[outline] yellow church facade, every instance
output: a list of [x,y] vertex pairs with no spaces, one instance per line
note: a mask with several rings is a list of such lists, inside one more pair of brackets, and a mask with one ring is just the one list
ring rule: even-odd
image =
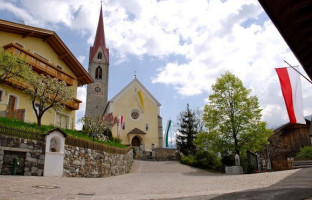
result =
[[[64,128],[74,129],[75,120],[75,111],[79,109],[80,100],[76,99],[77,95],[77,87],[93,82],[92,77],[87,73],[83,67],[63,42],[54,31],[38,28],[16,23],[0,20],[0,46],[6,50],[9,50],[16,54],[22,55],[27,61],[34,71],[56,78],[65,82],[72,91],[73,97],[73,101],[66,103],[66,109],[57,113],[53,108],[49,110],[43,115],[42,124],[47,125],[52,125]],[[21,82],[14,82],[12,79],[0,85],[0,116],[9,116],[23,120],[26,122],[35,123],[37,120],[31,104],[30,99],[23,91],[26,86]]]
[[142,150],[147,151],[151,151],[153,147],[162,147],[162,119],[160,116],[160,108],[161,104],[157,100],[143,85],[136,77],[131,82],[114,97],[109,101],[106,108],[105,113],[113,113],[113,115],[119,117],[119,123],[112,127],[112,133],[114,137],[119,137],[122,141],[123,144],[135,146],[139,146]]

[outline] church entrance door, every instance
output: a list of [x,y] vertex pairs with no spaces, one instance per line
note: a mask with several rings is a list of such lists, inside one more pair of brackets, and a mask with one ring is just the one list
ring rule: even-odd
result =
[[131,144],[133,146],[140,146],[141,142],[140,138],[136,136],[134,137],[133,138]]

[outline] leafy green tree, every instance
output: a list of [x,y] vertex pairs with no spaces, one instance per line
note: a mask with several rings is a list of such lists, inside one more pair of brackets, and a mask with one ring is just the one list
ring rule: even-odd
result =
[[189,108],[189,104],[187,104],[187,106],[186,110],[180,113],[177,124],[178,126],[178,133],[176,137],[176,141],[177,149],[185,155],[195,154],[196,150],[196,148],[193,142],[196,138],[196,136],[198,133],[198,127],[200,119],[197,118],[195,112],[193,111]]
[[26,80],[28,87],[25,91],[30,97],[33,109],[37,118],[37,123],[40,128],[41,124],[41,119],[45,112],[52,108],[56,110],[61,110],[65,109],[65,104],[73,100],[72,96],[72,92],[69,88],[64,81],[59,81],[58,79],[43,75],[43,74],[40,75],[34,72],[33,71],[32,75],[27,77]]
[[267,143],[268,136],[272,134],[272,130],[266,129],[266,122],[261,122],[261,110],[259,107],[258,98],[255,96],[250,96],[251,90],[246,89],[243,85],[242,81],[237,77],[229,72],[225,72],[221,77],[217,79],[215,84],[212,87],[212,93],[209,97],[209,104],[204,107],[203,119],[208,130],[208,133],[201,133],[195,143],[202,149],[211,149],[216,152],[231,152],[240,155],[245,154],[246,150],[257,151],[261,149],[262,144]]
[[3,50],[5,49],[0,49],[0,84],[1,84],[5,81],[12,78],[22,78],[28,75],[31,70],[29,66],[26,62],[22,57],[18,55],[14,55],[9,51]]

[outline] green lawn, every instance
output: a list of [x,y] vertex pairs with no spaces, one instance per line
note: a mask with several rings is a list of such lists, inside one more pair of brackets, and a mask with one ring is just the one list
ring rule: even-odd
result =
[[[40,128],[34,123],[28,123],[18,120],[11,119],[4,117],[0,117],[0,125],[4,127],[12,128],[17,129],[23,131],[35,132],[39,133],[44,134],[50,130],[57,128],[58,127],[42,125]],[[62,129],[66,134],[72,137],[78,138],[89,141],[93,141],[91,137],[88,136],[81,131],[66,129]],[[96,140],[93,142],[95,142],[115,147],[122,148],[127,148],[127,146],[125,145],[114,142],[108,141],[100,141]],[[20,134],[19,134],[15,136],[20,136]]]

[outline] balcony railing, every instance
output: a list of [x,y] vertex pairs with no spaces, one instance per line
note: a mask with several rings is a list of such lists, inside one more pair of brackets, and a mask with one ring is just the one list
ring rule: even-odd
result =
[[[25,82],[12,78],[11,79],[7,79],[5,82],[10,85],[12,85],[12,86],[20,89],[23,90],[29,87],[30,86],[25,83]],[[75,98],[72,99],[74,100],[65,103],[65,106],[70,109],[75,110],[79,110],[79,105],[82,101],[79,100]]]
[[67,85],[72,86],[73,86],[75,78],[71,76],[62,70],[58,68],[57,67],[32,53],[24,49],[13,43],[4,46],[5,49],[9,50],[15,54],[18,54],[22,56],[33,68],[33,70],[46,75],[49,75],[60,80],[64,81]]

